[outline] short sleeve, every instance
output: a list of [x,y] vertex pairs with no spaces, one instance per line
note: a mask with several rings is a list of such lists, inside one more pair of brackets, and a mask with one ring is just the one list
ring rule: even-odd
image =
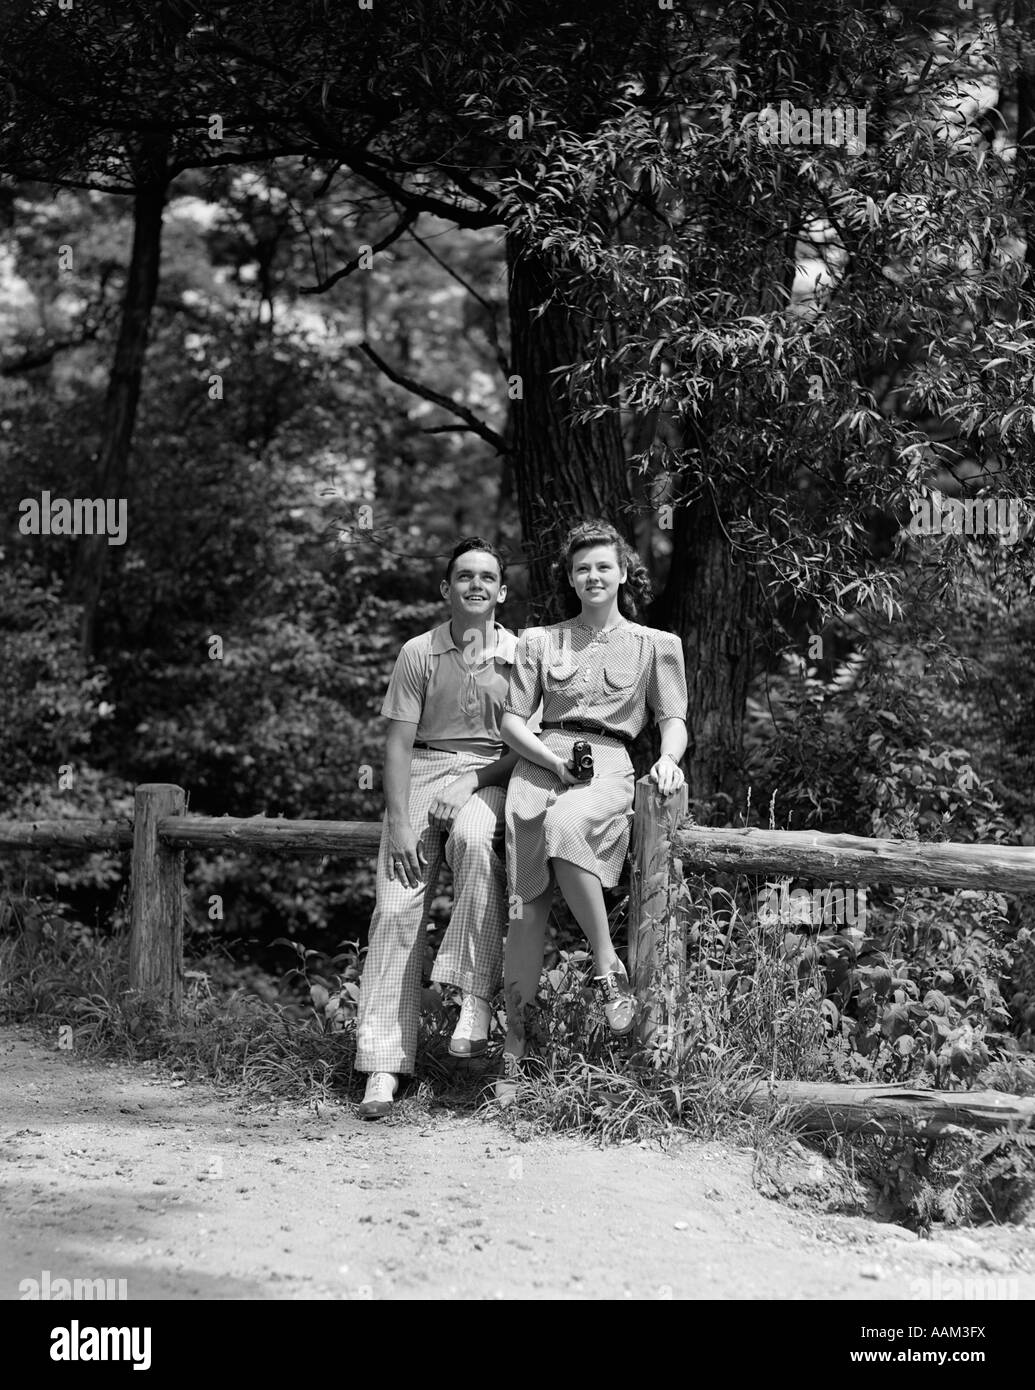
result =
[[381,710],[383,716],[401,721],[419,724],[423,710],[428,674],[420,655],[420,649],[417,641],[412,639],[403,646],[396,661]]
[[543,695],[541,662],[542,658],[542,629],[529,629],[519,637],[510,676],[505,712],[526,719],[531,718],[541,703]]
[[656,721],[672,718],[686,720],[688,711],[688,694],[682,643],[677,635],[659,632],[655,635],[653,643],[653,656],[648,683],[646,697]]

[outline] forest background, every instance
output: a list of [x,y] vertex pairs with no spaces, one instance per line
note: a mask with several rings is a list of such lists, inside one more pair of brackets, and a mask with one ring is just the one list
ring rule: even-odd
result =
[[[642,550],[659,594],[649,619],[682,635],[691,683],[689,784],[699,822],[1032,846],[1035,707],[1032,535],[915,535],[910,517],[944,499],[1003,499],[1029,513],[1035,402],[1031,131],[1035,97],[1035,24],[1030,5],[662,4],[343,2],[12,3],[0,23],[0,812],[12,819],[131,814],[135,783],[180,783],[193,813],[376,820],[381,814],[382,695],[400,644],[443,618],[437,586],[455,536],[481,532],[513,557],[504,619],[514,628],[555,617],[548,566],[567,524],[606,515]],[[865,943],[782,929],[774,946],[795,989],[805,966],[837,1073],[972,1081],[993,1058],[1029,1045],[1035,1016],[1035,958],[1028,905],[1000,894],[886,890],[871,893]],[[274,997],[298,947],[357,970],[372,905],[372,865],[253,855],[188,856],[189,946],[211,972]],[[4,929],[109,936],[125,927],[125,856],[5,856]],[[127,540],[25,534],[23,502],[44,496],[125,498]],[[758,112],[792,108],[866,111],[864,147],[759,139]],[[697,948],[723,989],[750,985],[758,946],[732,950],[729,914]],[[575,940],[559,917],[548,965]],[[725,886],[747,918],[752,897]]]

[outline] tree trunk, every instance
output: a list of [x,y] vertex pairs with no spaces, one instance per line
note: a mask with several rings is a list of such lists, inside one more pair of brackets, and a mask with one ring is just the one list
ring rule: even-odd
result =
[[[557,367],[582,361],[590,351],[580,318],[564,305],[553,305],[537,318],[532,311],[546,299],[553,280],[548,266],[508,245],[512,372],[521,378],[524,397],[512,402],[513,466],[522,532],[532,552],[529,586],[532,621],[552,621],[561,616],[555,604],[549,568],[565,529],[577,519],[602,515],[646,549],[642,530],[636,537],[622,423],[618,411],[582,427],[569,422],[570,404],[550,374]],[[710,498],[689,507],[676,506],[673,518],[673,550],[667,586],[651,618],[681,635],[686,652],[689,691],[687,771],[691,799],[705,800],[722,791],[735,800],[740,790],[743,726],[752,667],[751,644],[758,612],[758,586],[755,574],[734,558]],[[599,385],[599,400],[609,399],[613,389],[610,383]],[[644,524],[658,525],[653,515]]]
[[686,766],[690,801],[706,801],[718,794],[729,796],[731,813],[741,792],[742,742],[748,687],[753,672],[752,649],[758,615],[759,593],[757,575],[735,557],[716,511],[717,505],[735,515],[732,504],[709,494],[689,506],[677,506],[673,518],[673,551],[668,583],[658,606],[657,620],[681,635],[685,648],[689,699]]
[[556,285],[556,276],[546,262],[522,251],[508,238],[507,250],[512,379],[518,376],[523,398],[511,400],[512,462],[522,533],[530,552],[529,598],[534,621],[554,621],[562,616],[555,603],[550,568],[567,528],[579,520],[595,517],[606,518],[631,540],[630,492],[620,422],[615,412],[582,426],[571,422],[569,398],[553,372],[560,367],[586,360],[589,350],[584,324],[596,322],[590,313],[581,318],[561,303],[552,304],[537,318],[534,312]]
[[1027,206],[1023,222],[1025,230],[1025,264],[1030,278],[1035,272],[1035,228],[1032,224],[1031,208],[1032,196],[1035,191],[1035,52],[1032,45],[1033,26],[1030,3],[1015,6],[1018,61],[1016,73],[1017,117],[1017,141],[1016,170]]
[[[163,214],[168,188],[163,151],[151,178],[139,186],[134,198],[134,226],[131,256],[123,298],[119,333],[103,412],[102,438],[93,481],[93,497],[118,498],[125,496],[129,470],[129,457],[141,386],[152,312],[158,288]],[[98,534],[82,537],[71,591],[75,600],[83,605],[80,638],[83,655],[89,659],[94,651],[97,613],[108,556],[107,537]]]

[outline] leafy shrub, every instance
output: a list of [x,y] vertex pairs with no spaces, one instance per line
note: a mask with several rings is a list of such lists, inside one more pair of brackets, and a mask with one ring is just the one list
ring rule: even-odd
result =
[[80,762],[88,749],[94,731],[109,711],[102,699],[105,687],[103,675],[89,670],[80,655],[77,630],[78,609],[64,601],[56,585],[48,585],[26,567],[0,567],[0,706],[4,712],[0,727],[0,815],[10,816],[37,787],[56,787],[59,765]]
[[1008,962],[1006,904],[1001,895],[959,891],[949,900],[931,890],[911,890],[885,906],[868,905],[864,930],[811,927],[758,914],[755,899],[693,880],[674,890],[681,910],[688,914],[689,964],[677,1011],[682,1020],[679,1036],[662,1044],[679,1056],[698,1048],[731,1046],[760,1072],[787,1079],[914,1080],[925,1077],[940,1087],[968,1086],[1004,1045],[1010,1016],[999,986]]
[[841,691],[789,658],[784,673],[768,679],[767,700],[750,699],[745,739],[749,770],[759,802],[773,806],[777,820],[789,828],[810,827],[828,832],[928,840],[1004,843],[1015,834],[989,784],[977,771],[967,751],[934,738],[922,713],[924,698],[933,699],[928,690],[865,676]]

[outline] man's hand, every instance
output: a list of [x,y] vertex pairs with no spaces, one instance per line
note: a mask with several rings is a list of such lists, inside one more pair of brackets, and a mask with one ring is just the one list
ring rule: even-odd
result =
[[448,831],[459,812],[478,788],[477,774],[473,772],[467,772],[448,784],[433,802],[429,812],[429,823],[434,827]]
[[667,755],[662,755],[651,768],[649,774],[650,778],[656,782],[660,795],[669,795],[682,786],[685,779],[680,768],[673,758]]
[[417,841],[417,837],[409,823],[401,824],[390,823],[388,849],[391,876],[412,888],[423,882],[427,866],[423,845]]

